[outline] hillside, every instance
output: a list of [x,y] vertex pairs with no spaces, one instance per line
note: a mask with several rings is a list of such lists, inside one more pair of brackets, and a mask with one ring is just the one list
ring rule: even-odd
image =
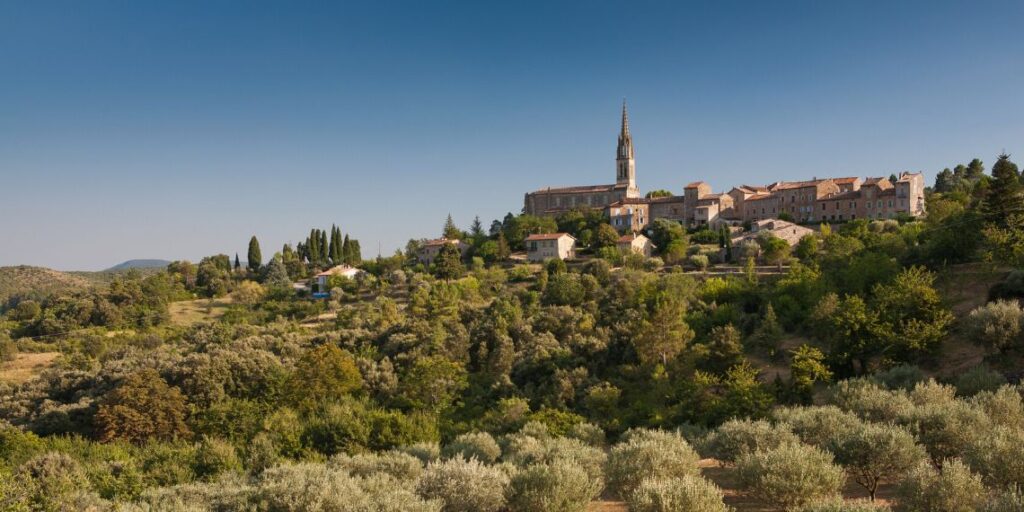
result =
[[[118,276],[133,270],[145,276],[160,272],[164,267],[129,267],[96,272],[82,271],[60,271],[42,267],[22,265],[16,266],[0,267],[0,305],[4,304],[12,297],[21,296],[39,299],[59,293],[68,293],[84,290],[96,286],[106,286]],[[132,260],[136,261],[159,261],[157,260]]]
[[13,296],[27,296],[41,298],[57,293],[68,292],[86,289],[95,283],[83,275],[63,272],[41,267],[27,266],[13,266],[9,267],[0,267],[0,305]]

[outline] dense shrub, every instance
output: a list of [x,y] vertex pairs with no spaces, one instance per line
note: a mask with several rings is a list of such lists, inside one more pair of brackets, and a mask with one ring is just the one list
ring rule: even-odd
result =
[[927,380],[925,373],[917,365],[912,365],[904,364],[873,374],[871,379],[890,389],[896,389],[911,390],[919,383]]
[[916,444],[914,437],[904,429],[893,425],[866,424],[858,428],[849,430],[837,436],[830,444],[830,450],[834,455],[836,461],[848,470],[854,481],[866,489],[873,501],[880,481],[904,474],[914,468],[928,456],[922,447]]
[[1007,381],[1004,375],[991,369],[986,365],[982,364],[973,367],[957,377],[955,384],[957,395],[963,397],[971,397],[983,391],[994,391],[1007,383]]
[[420,494],[429,499],[438,499],[444,502],[444,512],[497,512],[506,505],[505,491],[509,483],[509,476],[499,468],[486,465],[477,460],[448,459],[428,465],[417,485]]
[[861,428],[864,423],[861,419],[851,412],[844,411],[834,406],[812,406],[810,407],[781,407],[774,410],[772,415],[775,420],[788,425],[792,430],[803,442],[825,449],[831,441],[841,435],[851,430]]
[[485,432],[475,432],[463,434],[458,436],[450,443],[443,448],[442,455],[448,458],[457,456],[466,459],[475,458],[486,463],[494,463],[501,455],[501,449],[495,439],[489,434]]
[[185,422],[186,400],[177,388],[170,387],[155,370],[144,370],[131,375],[116,389],[107,394],[96,415],[95,420],[100,441],[124,440],[139,443],[152,439],[157,440],[170,440],[190,435],[189,429]]
[[753,495],[772,505],[786,508],[798,506],[838,495],[845,481],[843,469],[833,463],[831,455],[817,448],[800,444],[788,444],[772,449],[745,454],[737,460],[737,472],[742,485]]
[[847,501],[840,498],[817,502],[805,505],[797,509],[796,512],[886,512],[890,510],[888,506],[865,500],[859,500]]
[[721,490],[714,484],[701,477],[692,475],[688,475],[681,477],[648,478],[643,481],[626,497],[630,512],[727,512],[731,509],[723,503],[723,496]]
[[626,435],[624,440],[613,447],[609,454],[607,466],[607,476],[609,487],[615,491],[622,497],[626,497],[646,478],[695,476],[699,474],[698,466],[699,456],[680,434],[655,430],[633,430]]
[[784,424],[776,425],[764,420],[750,420],[744,419],[727,421],[707,436],[702,446],[702,452],[711,457],[727,462],[734,462],[742,455],[759,450],[775,448],[783,444],[799,442],[798,437]]
[[943,463],[941,471],[937,471],[931,464],[923,463],[913,470],[897,487],[897,504],[895,508],[896,512],[972,512],[977,510],[984,504],[986,493],[980,477],[972,473],[969,468],[958,460],[948,460]]
[[999,425],[981,435],[974,436],[964,455],[965,462],[969,465],[974,472],[980,474],[988,484],[997,487],[1020,486],[1024,485],[1024,430],[1018,425],[1012,427]]
[[400,481],[412,482],[417,480],[423,471],[423,462],[411,455],[397,451],[382,452],[384,453],[348,455],[336,455],[330,459],[329,466],[348,472],[351,476],[362,477],[367,477],[379,474],[386,474]]
[[586,469],[577,462],[568,460],[560,460],[552,463],[538,464],[532,465],[516,473],[511,479],[509,494],[509,505],[511,510],[519,512],[580,512],[585,510],[589,503],[603,490],[603,483],[598,479],[593,479]]
[[983,391],[974,396],[969,402],[972,406],[987,415],[993,424],[1017,427],[1024,425],[1024,402],[1021,395],[1019,386],[1002,386],[993,391]]
[[1024,492],[1017,486],[998,492],[991,496],[984,508],[984,512],[1019,512],[1024,510]]
[[606,445],[606,436],[604,430],[597,426],[591,423],[577,423],[571,428],[567,434],[571,438],[576,439],[590,446],[600,447]]
[[255,494],[258,510],[277,510],[281,511],[304,510],[351,512],[440,512],[441,502],[434,500],[424,500],[417,496],[406,483],[385,475],[378,475],[363,479],[353,477],[342,471],[332,470],[321,464],[295,464],[268,469],[261,475]]
[[884,422],[889,421],[900,422],[913,412],[914,405],[907,394],[900,390],[895,391],[883,389],[873,381],[865,379],[850,379],[839,382],[829,390],[828,399],[830,403],[844,410],[849,411],[866,420]]
[[974,309],[964,321],[964,327],[971,339],[982,345],[997,351],[1001,351],[1019,346],[1022,340],[1022,330],[1024,330],[1024,310],[1017,301],[1009,300],[998,300]]
[[422,442],[396,448],[397,451],[408,454],[418,459],[425,464],[432,462],[440,458],[441,451],[439,445],[434,442]]
[[909,422],[914,429],[914,433],[918,440],[926,449],[933,463],[937,466],[945,459],[962,457],[965,451],[975,437],[988,431],[991,427],[991,420],[984,412],[963,402],[957,402],[923,406],[915,409]]
[[79,463],[64,453],[50,452],[30,459],[18,468],[16,478],[21,479],[25,485],[20,490],[23,494],[23,503],[27,503],[32,510],[52,511],[75,510],[85,510],[102,506],[103,500],[92,490],[85,472]]
[[196,451],[193,465],[195,474],[199,477],[208,480],[224,472],[242,470],[242,464],[234,447],[229,443],[223,440],[215,438],[204,438]]

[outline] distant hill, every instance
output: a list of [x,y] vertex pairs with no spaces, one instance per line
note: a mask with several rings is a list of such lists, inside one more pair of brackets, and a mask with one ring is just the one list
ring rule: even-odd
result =
[[132,269],[146,276],[154,274],[164,269],[169,262],[161,260],[131,260],[106,270],[97,272],[79,271],[59,271],[47,268],[23,265],[0,267],[0,312],[11,297],[22,297],[40,300],[52,295],[82,291],[98,286],[108,286],[117,276],[123,276]]
[[157,259],[132,259],[134,260],[129,260],[104,270],[103,272],[117,272],[132,269],[149,269],[158,268],[162,269],[171,263],[170,261]]

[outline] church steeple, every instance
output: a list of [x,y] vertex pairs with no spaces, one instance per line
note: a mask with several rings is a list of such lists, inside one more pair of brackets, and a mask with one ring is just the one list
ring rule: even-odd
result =
[[635,173],[634,150],[632,139],[629,129],[628,113],[625,99],[623,99],[621,126],[618,142],[616,164],[616,184],[620,186],[625,185],[627,197],[639,197],[639,191],[636,186]]

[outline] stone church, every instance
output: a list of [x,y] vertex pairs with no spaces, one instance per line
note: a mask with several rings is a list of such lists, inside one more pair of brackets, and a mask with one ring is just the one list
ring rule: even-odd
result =
[[618,142],[616,161],[616,180],[615,184],[562,187],[556,188],[550,187],[527,193],[524,202],[524,213],[534,215],[554,215],[575,208],[583,207],[601,209],[618,202],[627,202],[631,199],[640,199],[641,195],[636,183],[636,177],[633,142],[629,130],[628,115],[625,102],[623,101],[621,126]]

